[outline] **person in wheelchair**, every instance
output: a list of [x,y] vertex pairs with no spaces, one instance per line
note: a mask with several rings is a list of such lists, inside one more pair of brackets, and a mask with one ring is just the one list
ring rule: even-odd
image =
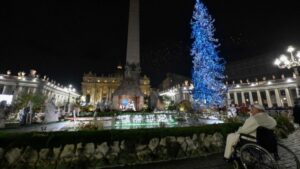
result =
[[275,128],[277,124],[274,118],[273,118],[266,113],[264,107],[258,104],[255,104],[251,105],[250,117],[246,120],[242,127],[241,127],[234,133],[230,133],[227,137],[226,145],[224,154],[224,158],[228,161],[230,161],[232,157],[232,155],[234,151],[234,147],[239,141],[240,135],[242,134],[246,134],[252,136],[256,139],[256,131],[258,127],[263,127],[267,129],[273,129]]

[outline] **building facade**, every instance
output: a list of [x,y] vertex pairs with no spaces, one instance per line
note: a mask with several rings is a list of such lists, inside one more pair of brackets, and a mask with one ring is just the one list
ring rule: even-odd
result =
[[275,78],[268,80],[264,78],[262,81],[250,82],[242,82],[242,81],[238,84],[232,84],[228,85],[227,102],[229,104],[243,105],[247,105],[257,103],[264,106],[269,108],[284,107],[293,107],[295,98],[299,97],[299,92],[297,82],[298,78],[294,77],[285,78],[283,75],[279,80]]
[[0,102],[5,100],[8,105],[13,104],[21,93],[40,93],[44,95],[49,99],[55,98],[56,105],[64,105],[67,103],[74,103],[79,96],[80,98],[80,94],[75,91],[75,89],[71,90],[67,87],[63,86],[58,83],[54,81],[50,81],[48,77],[41,78],[37,75],[35,70],[31,70],[28,76],[25,72],[19,72],[18,75],[11,75],[11,71],[7,71],[7,74],[0,74]]
[[[247,80],[243,82],[241,79],[239,83],[232,82],[231,84],[227,83],[228,92],[226,94],[227,105],[234,104],[238,106],[249,105],[255,103],[261,104],[267,108],[288,107],[294,107],[294,98],[300,97],[299,92],[298,86],[299,82],[299,77],[294,76],[286,78],[283,75],[279,78],[275,78],[275,76],[268,80],[264,77],[260,82],[257,78],[254,82]],[[159,92],[160,96],[167,96],[171,98],[176,104],[184,100],[193,101],[192,96],[193,85],[190,82],[186,81],[185,82]]]
[[[123,79],[123,75],[120,73],[112,75],[106,76],[96,76],[98,75],[91,73],[93,72],[88,72],[90,73],[84,74],[82,84],[82,93],[84,100],[87,104],[96,105],[96,104],[101,102],[112,103],[113,95],[116,90],[120,85]],[[145,76],[140,78],[140,88],[142,92],[145,96],[149,96],[150,94],[150,82],[149,77]]]
[[193,100],[191,93],[193,88],[193,85],[187,80],[180,84],[178,84],[168,89],[162,90],[159,93],[160,96],[166,96],[170,98],[174,103],[179,103],[184,100],[186,100],[192,102]]

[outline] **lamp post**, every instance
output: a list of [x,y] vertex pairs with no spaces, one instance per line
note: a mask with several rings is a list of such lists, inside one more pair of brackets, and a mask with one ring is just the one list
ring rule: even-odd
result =
[[296,93],[298,99],[299,97],[299,85],[300,87],[299,73],[297,67],[299,67],[300,65],[300,51],[297,51],[295,56],[294,54],[296,49],[292,46],[290,46],[287,48],[287,52],[291,54],[290,55],[289,57],[283,54],[279,56],[281,57],[275,59],[274,64],[275,65],[281,69],[285,69],[285,68],[289,69],[292,68],[294,69],[295,79],[297,84]]

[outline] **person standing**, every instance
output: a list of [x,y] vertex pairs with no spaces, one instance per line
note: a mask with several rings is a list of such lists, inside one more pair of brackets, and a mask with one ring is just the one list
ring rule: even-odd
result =
[[294,122],[294,123],[298,123],[296,124],[300,125],[300,100],[298,97],[295,101],[293,110]]

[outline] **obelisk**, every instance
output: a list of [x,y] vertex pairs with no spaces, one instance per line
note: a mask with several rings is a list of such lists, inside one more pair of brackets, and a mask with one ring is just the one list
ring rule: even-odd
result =
[[132,64],[139,65],[140,63],[140,46],[139,41],[140,37],[139,26],[139,0],[130,0],[129,18],[128,27],[127,49],[126,61],[127,63],[125,64]]
[[126,60],[125,73],[125,77],[133,78],[137,80],[140,76],[140,70],[141,72],[140,65],[140,43],[139,36],[140,38],[139,25],[139,0],[130,0],[129,15],[128,28],[127,49]]
[[121,110],[123,106],[122,104],[123,102],[132,101],[134,102],[136,110],[140,111],[143,107],[144,101],[144,97],[139,85],[140,75],[141,70],[140,65],[140,44],[139,19],[139,0],[130,0],[129,14],[128,29],[127,49],[126,58],[125,75],[123,80],[120,85],[116,90],[113,95],[113,108],[117,110]]

